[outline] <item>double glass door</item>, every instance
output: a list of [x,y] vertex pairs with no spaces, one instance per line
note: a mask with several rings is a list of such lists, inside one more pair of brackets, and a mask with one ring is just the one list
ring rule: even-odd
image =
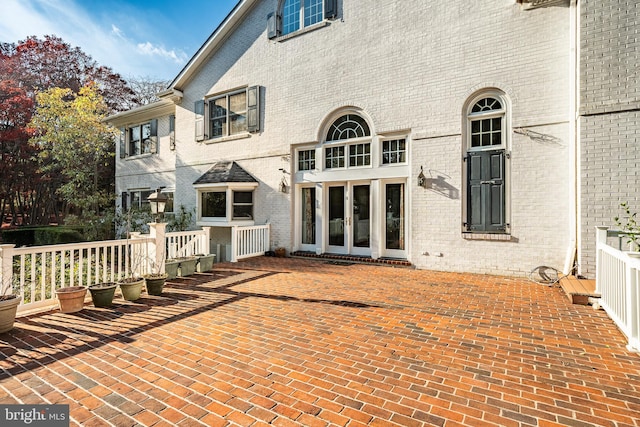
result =
[[[300,189],[299,240],[302,250],[340,254],[349,254],[366,256],[406,258],[405,240],[406,236],[406,204],[405,183],[401,182],[357,181],[355,182],[327,183],[323,185],[322,198],[317,194],[316,187],[307,187]],[[321,235],[316,234],[321,229]]]
[[369,184],[345,184],[343,185],[329,185],[328,190],[327,216],[328,228],[328,251],[334,253],[340,253],[360,255],[371,255],[371,193]]

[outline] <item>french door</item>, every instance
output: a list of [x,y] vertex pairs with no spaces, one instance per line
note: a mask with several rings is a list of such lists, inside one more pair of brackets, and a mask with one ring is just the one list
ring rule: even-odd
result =
[[371,227],[372,209],[370,185],[368,182],[360,183],[329,184],[327,188],[326,215],[328,252],[335,253],[371,256]]

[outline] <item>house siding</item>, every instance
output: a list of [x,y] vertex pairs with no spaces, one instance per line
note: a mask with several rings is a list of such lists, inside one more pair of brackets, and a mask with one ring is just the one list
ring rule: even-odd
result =
[[640,211],[640,87],[640,70],[637,65],[640,61],[640,40],[637,36],[640,14],[637,0],[613,0],[605,2],[594,0],[581,1],[580,29],[581,40],[580,89],[580,244],[579,259],[580,273],[588,277],[595,277],[595,226],[617,228],[613,217],[623,214],[619,203],[628,202],[633,212]]
[[[418,268],[499,274],[524,275],[539,264],[562,268],[570,241],[572,175],[567,165],[570,154],[570,10],[566,5],[525,11],[516,1],[494,0],[450,1],[340,0],[338,17],[323,27],[279,42],[267,39],[266,16],[277,8],[277,0],[257,1],[223,43],[182,88],[183,100],[176,108],[176,149],[175,166],[176,206],[196,207],[194,181],[218,161],[235,161],[259,181],[254,200],[256,223],[270,222],[273,244],[295,250],[295,190],[284,194],[278,190],[283,175],[293,190],[296,182],[294,148],[304,143],[314,144],[321,140],[331,114],[342,107],[357,107],[371,124],[375,144],[379,135],[396,132],[407,137],[409,161],[405,167],[385,168],[385,177],[406,179],[409,238],[406,257]],[[512,129],[528,130],[547,137],[538,139],[525,132],[507,134],[509,159],[508,206],[511,235],[510,241],[470,240],[463,237],[464,162],[464,105],[473,94],[490,87],[502,91],[509,102],[508,119]],[[263,104],[260,132],[235,140],[195,142],[194,102],[208,96],[251,85],[262,86]],[[416,184],[421,168],[428,177],[442,177],[440,190],[420,188]],[[353,172],[352,180],[377,171]]]

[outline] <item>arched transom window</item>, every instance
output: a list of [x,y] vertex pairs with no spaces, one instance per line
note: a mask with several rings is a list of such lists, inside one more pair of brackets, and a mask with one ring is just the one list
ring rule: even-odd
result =
[[335,120],[328,130],[326,141],[337,141],[355,138],[370,136],[370,130],[368,124],[362,117],[354,114],[346,114]]
[[[331,124],[327,132],[325,143],[331,143],[324,150],[325,169],[330,169],[358,167],[371,167],[371,144],[370,140],[361,140],[372,135],[369,126],[364,118],[356,114],[343,114]],[[345,142],[342,144],[335,144],[342,141]]]
[[486,97],[477,101],[472,107],[468,117],[470,124],[470,149],[477,149],[504,146],[504,120],[505,112],[503,104],[499,99],[492,97]]

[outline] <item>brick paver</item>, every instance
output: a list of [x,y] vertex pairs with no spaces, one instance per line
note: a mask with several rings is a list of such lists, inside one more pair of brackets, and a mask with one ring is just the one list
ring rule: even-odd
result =
[[162,297],[145,296],[135,303],[119,300],[113,308],[99,310],[90,305],[76,315],[53,312],[17,319],[15,329],[0,336],[0,403],[70,403],[72,425],[101,426],[167,425],[386,426],[390,425],[483,426],[640,426],[640,355],[626,351],[624,338],[604,312],[568,303],[559,290],[520,279],[478,275],[444,273],[358,264],[338,265],[320,260],[257,258],[234,264],[218,264],[213,272],[176,280],[167,285]]

